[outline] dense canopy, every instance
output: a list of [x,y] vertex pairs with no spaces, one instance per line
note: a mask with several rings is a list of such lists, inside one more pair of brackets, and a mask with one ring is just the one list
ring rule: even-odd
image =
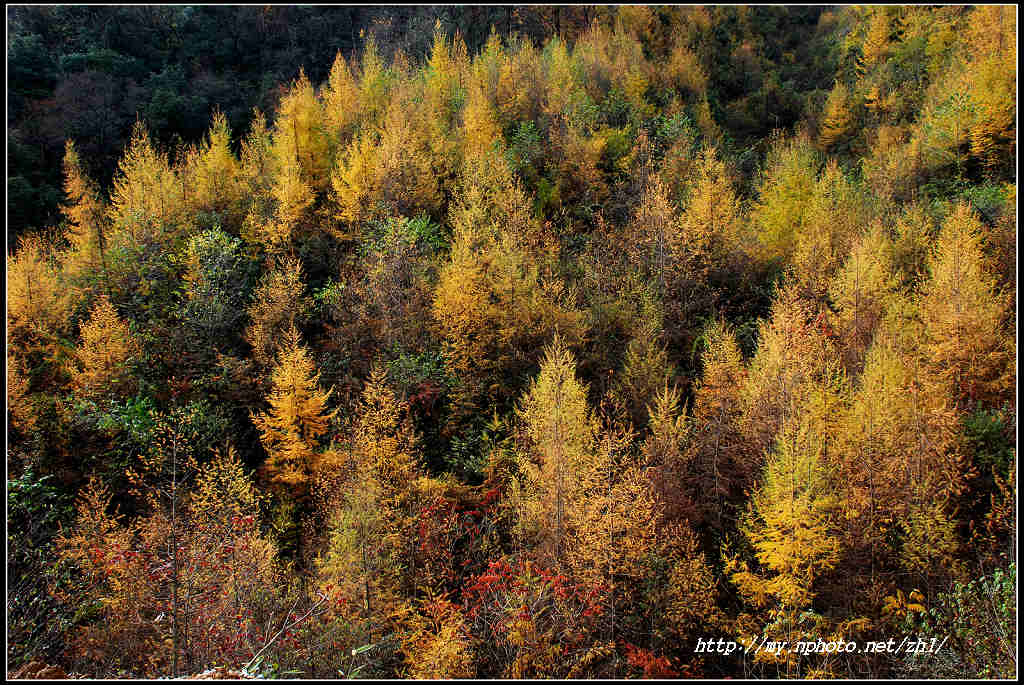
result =
[[[43,664],[95,678],[183,676],[219,666],[266,676],[327,678],[1004,677],[1016,676],[1016,11],[1012,6],[328,8],[322,7],[10,7],[7,301],[8,668]],[[895,635],[945,639],[943,655],[765,651],[743,657],[697,651],[698,639],[875,642]]]

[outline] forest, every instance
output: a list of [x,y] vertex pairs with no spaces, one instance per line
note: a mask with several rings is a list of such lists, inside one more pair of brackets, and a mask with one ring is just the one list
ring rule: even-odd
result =
[[[175,678],[213,672],[248,678],[1016,678],[1017,27],[1015,6],[655,6],[545,7],[23,6],[8,10],[7,479],[7,665],[9,677]],[[943,645],[938,651],[705,650],[708,641],[872,643],[905,638]]]

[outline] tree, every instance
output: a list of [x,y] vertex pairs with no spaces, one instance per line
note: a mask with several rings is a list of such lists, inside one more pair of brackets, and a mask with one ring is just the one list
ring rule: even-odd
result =
[[270,196],[271,162],[271,134],[267,127],[265,114],[254,108],[249,131],[241,145],[240,171],[242,186],[247,196],[251,197],[250,210],[256,212],[260,215],[267,212],[264,207],[269,201]]
[[52,245],[39,235],[28,235],[22,237],[14,254],[7,256],[7,319],[12,342],[23,350],[51,347],[56,341],[56,337],[66,326],[69,304],[64,290],[59,286],[59,269],[53,257]]
[[863,42],[861,58],[858,66],[862,72],[870,72],[876,65],[885,61],[889,55],[892,30],[892,22],[886,9],[878,8],[873,13],[868,24],[867,31]]
[[[841,545],[834,521],[839,507],[833,472],[826,455],[827,439],[813,423],[804,419],[784,427],[776,445],[767,458],[762,485],[751,497],[749,512],[742,531],[755,553],[761,572],[752,571],[746,561],[728,560],[726,568],[732,582],[751,605],[757,609],[763,627],[754,630],[794,644],[799,640],[813,639],[813,630],[827,630],[820,619],[815,626],[811,603],[818,591],[816,581],[836,566],[840,558]],[[756,654],[755,659],[778,660],[790,666],[801,657],[785,651],[775,655]]]
[[672,232],[669,245],[674,264],[666,306],[666,330],[670,342],[688,348],[695,334],[689,322],[698,317],[709,315],[716,307],[723,306],[726,292],[747,277],[743,268],[745,260],[742,248],[744,227],[738,198],[726,171],[725,165],[712,147],[705,147],[698,156],[696,175],[687,204],[680,216],[677,229]]
[[284,333],[302,314],[304,302],[303,294],[305,289],[301,263],[298,259],[286,257],[278,260],[274,269],[265,275],[257,287],[247,313],[251,322],[244,332],[245,340],[252,346],[254,360],[263,367],[269,366],[272,362]]
[[803,136],[792,139],[777,138],[768,157],[758,199],[751,218],[757,227],[758,235],[766,258],[779,260],[784,263],[790,259],[799,236],[809,229],[806,225],[810,218],[809,205],[817,183],[820,161],[808,138]]
[[963,487],[964,469],[955,432],[954,417],[943,394],[926,392],[915,368],[912,350],[904,350],[883,324],[867,352],[865,363],[847,412],[841,417],[833,457],[838,468],[837,476],[845,485],[840,494],[843,500],[844,577],[848,578],[847,596],[852,595],[869,610],[877,609],[881,589],[895,593],[897,580],[906,569],[933,575],[952,568],[954,541],[950,536],[955,494]]
[[362,131],[339,158],[331,177],[338,218],[350,225],[357,225],[364,221],[385,218],[390,215],[414,216],[425,211],[436,218],[440,213],[442,199],[438,176],[446,174],[442,170],[445,165],[431,147],[425,112],[414,104],[411,88],[402,88],[392,94],[392,100],[379,124]]
[[8,347],[7,360],[7,397],[9,417],[9,425],[20,431],[27,432],[35,428],[37,421],[37,417],[29,397],[30,380],[27,376],[24,362],[16,355],[12,349]]
[[853,110],[854,105],[851,94],[845,84],[837,80],[826,101],[819,132],[819,144],[823,150],[828,151],[838,148],[847,142],[854,131],[855,121]]
[[346,146],[355,134],[362,116],[358,94],[358,85],[349,65],[339,51],[336,56],[328,77],[328,81],[321,94],[323,102],[325,126],[335,154]]
[[752,486],[757,471],[759,455],[751,452],[740,430],[743,407],[740,394],[747,374],[739,348],[731,331],[720,321],[708,325],[703,334],[704,348],[702,359],[703,373],[694,390],[692,430],[683,456],[687,464],[686,492],[697,507],[693,523],[702,522],[721,534],[731,527],[734,509],[738,508],[746,491]]
[[63,164],[64,170],[64,190],[67,200],[63,210],[69,224],[68,238],[70,246],[64,257],[64,270],[73,282],[82,283],[99,273],[105,281],[107,277],[107,263],[106,252],[109,229],[107,225],[106,209],[97,186],[82,170],[78,153],[73,141],[67,140]]
[[462,159],[473,159],[483,157],[496,146],[503,147],[503,141],[500,124],[484,85],[474,78],[469,84],[465,105],[462,111],[462,126],[461,137],[463,141]]
[[270,150],[275,155],[274,162],[275,170],[272,176],[268,194],[270,209],[270,216],[262,217],[255,213],[255,206],[246,219],[248,232],[272,255],[294,254],[294,239],[307,211],[314,201],[313,189],[303,178],[303,172],[299,156],[285,143],[279,143],[275,138],[275,147]]
[[76,367],[71,370],[72,386],[80,396],[90,398],[112,395],[130,395],[136,382],[132,375],[130,366],[139,353],[139,345],[128,324],[120,318],[106,296],[100,298],[94,307],[88,321],[82,325],[81,343],[75,354]]
[[397,623],[407,607],[404,598],[417,590],[414,548],[417,537],[416,530],[420,472],[418,439],[409,419],[407,407],[388,386],[383,368],[376,367],[365,387],[344,449],[335,456],[336,460],[322,475],[320,483],[320,505],[328,524],[327,545],[317,564],[318,583],[336,585],[345,604],[340,614],[348,621],[356,624],[356,639],[368,645]]
[[651,489],[660,502],[663,516],[670,521],[696,519],[695,505],[692,490],[688,487],[686,451],[691,435],[685,409],[681,404],[681,394],[678,389],[666,384],[648,406],[648,425],[649,433],[641,445],[641,456],[645,464],[653,468]]
[[1006,308],[1002,298],[995,292],[994,281],[984,262],[981,246],[981,224],[968,205],[961,203],[945,221],[929,264],[931,279],[925,284],[921,307],[925,338],[922,351],[928,367],[945,392],[950,393],[959,408],[974,402],[993,407],[1006,399],[1015,368],[1012,344],[1003,334]]
[[403,636],[403,650],[408,666],[408,676],[417,679],[453,678],[473,678],[477,668],[474,661],[473,642],[467,623],[458,605],[442,597],[428,597],[421,602],[421,609],[411,616]]
[[338,410],[330,411],[326,408],[331,391],[324,392],[319,389],[319,376],[309,352],[302,344],[297,329],[292,325],[285,333],[271,376],[272,389],[268,398],[270,410],[252,415],[253,423],[260,432],[260,439],[269,456],[264,468],[271,483],[302,498],[308,496],[310,485],[324,458],[319,451],[319,440],[327,431],[328,423]]
[[803,231],[796,236],[795,251],[792,258],[792,276],[803,296],[819,304],[825,300],[831,278],[844,262],[855,241],[871,218],[872,208],[863,190],[848,177],[833,158],[825,166],[809,199]]
[[830,288],[830,299],[838,311],[835,323],[848,370],[853,373],[858,370],[874,333],[898,285],[897,278],[891,263],[892,243],[880,222],[875,222],[855,244],[848,258],[836,275]]
[[993,6],[978,8],[971,13],[969,27],[971,63],[965,76],[974,106],[974,115],[970,130],[971,153],[994,175],[1006,169],[1014,154],[1015,122],[1015,103],[1016,53],[1009,38],[1016,30],[1016,17],[1007,8]]
[[560,338],[556,337],[545,351],[540,373],[531,385],[518,411],[529,440],[530,451],[520,459],[521,477],[516,486],[519,514],[518,528],[527,540],[537,539],[536,546],[545,558],[556,562],[563,560],[570,529],[574,522],[569,520],[569,504],[583,494],[582,487],[597,469],[596,428],[587,405],[585,389],[575,375],[575,360]]
[[801,299],[791,285],[777,290],[770,317],[760,323],[758,332],[759,346],[750,364],[741,392],[743,412],[740,424],[742,434],[754,453],[766,454],[781,427],[796,417],[830,364],[837,360],[838,354],[825,329],[816,318],[807,302]]
[[140,122],[136,122],[131,140],[118,165],[118,174],[114,177],[109,216],[119,240],[136,242],[154,237],[144,232],[155,229],[155,236],[174,235],[186,228],[192,220],[189,216],[185,197],[188,190],[179,180],[170,166],[166,156],[153,147],[147,128]]
[[462,183],[451,210],[454,235],[450,255],[440,270],[432,304],[433,315],[455,370],[461,375],[465,385],[459,390],[462,406],[470,407],[484,399],[506,405],[519,393],[519,383],[509,384],[507,378],[522,379],[536,364],[539,350],[556,332],[571,344],[581,339],[585,324],[581,313],[575,306],[575,298],[557,273],[555,247],[546,242],[521,188],[514,181],[503,159],[493,152],[481,159],[467,162]]
[[242,177],[239,163],[231,151],[231,132],[224,114],[218,110],[214,112],[210,128],[201,144],[188,161],[190,175],[194,184],[191,199],[195,211],[216,213],[222,223],[234,232],[238,230],[244,217]]
[[672,372],[665,346],[661,342],[661,329],[660,322],[648,313],[648,317],[641,319],[635,334],[626,347],[622,371],[615,379],[614,393],[616,397],[621,399],[631,418],[634,426],[640,427],[646,422],[648,405],[666,384]]
[[259,623],[281,611],[286,569],[278,562],[276,546],[259,530],[259,510],[265,495],[259,491],[245,471],[233,446],[216,454],[197,474],[184,521],[195,533],[193,553],[199,557],[193,561],[199,572],[197,582],[203,591],[199,596],[186,634],[191,636],[188,650],[197,667],[207,667],[219,663],[243,664],[273,639],[269,629]]
[[[299,76],[279,101],[272,140],[271,154],[278,168],[278,185],[282,187],[290,185],[306,189],[311,202],[315,194],[324,192],[327,188],[332,160],[330,153],[330,140],[324,122],[323,106],[304,71],[300,67]],[[287,220],[295,210],[297,196],[302,194],[298,191],[277,190],[275,194],[280,204],[283,220]]]
[[[273,643],[277,614],[287,610],[282,601],[283,578],[273,545],[259,534],[257,520],[259,497],[231,449],[199,468],[188,435],[171,417],[163,417],[155,444],[131,476],[144,505],[138,518],[125,520],[108,513],[113,493],[93,479],[78,496],[76,521],[56,539],[59,559],[76,566],[85,583],[76,599],[99,616],[100,620],[78,626],[72,639],[81,662],[99,670],[104,662],[146,676],[192,672],[221,663],[241,664]],[[195,488],[187,486],[195,478]]]
[[647,188],[630,224],[630,257],[632,262],[643,269],[644,273],[655,280],[659,287],[659,293],[663,298],[668,295],[668,284],[672,274],[675,254],[672,249],[679,241],[677,235],[679,218],[669,199],[666,188],[659,178],[654,177]]

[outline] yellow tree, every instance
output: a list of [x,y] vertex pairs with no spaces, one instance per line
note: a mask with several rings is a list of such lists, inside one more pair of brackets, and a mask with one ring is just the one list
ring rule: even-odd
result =
[[276,350],[286,330],[294,324],[304,305],[303,293],[305,289],[301,263],[297,258],[286,257],[280,260],[272,271],[265,276],[256,290],[253,300],[247,312],[251,322],[244,332],[245,340],[253,347],[253,357],[262,367],[266,367],[273,361]]
[[[741,525],[741,532],[753,549],[760,571],[752,570],[747,562],[731,556],[726,548],[727,569],[732,581],[752,606],[759,610],[758,631],[789,642],[808,638],[809,634],[831,634],[832,620],[814,613],[811,603],[821,589],[818,581],[836,567],[841,557],[840,508],[835,466],[831,458],[842,414],[848,405],[848,390],[841,366],[836,359],[827,359],[817,376],[805,380],[803,395],[780,429],[776,440],[767,455],[760,486],[750,498],[747,516]],[[799,660],[799,656],[785,653],[774,656],[789,664]],[[741,616],[738,623],[744,633],[748,629],[750,617]]]
[[84,173],[74,142],[69,139],[66,143],[63,163],[66,203],[63,207],[63,212],[69,223],[69,250],[63,255],[65,272],[74,281],[80,283],[91,275],[100,274],[105,280],[107,271],[106,255],[108,232],[106,211],[98,186]]
[[494,150],[479,158],[467,160],[450,215],[455,234],[449,258],[441,267],[432,305],[433,316],[455,367],[466,382],[459,401],[470,404],[486,397],[505,404],[520,391],[508,383],[509,378],[521,377],[537,360],[539,349],[557,332],[571,345],[581,339],[585,324],[581,313],[575,306],[575,294],[566,287],[557,271],[557,246],[548,241],[522,188],[516,183],[504,159]]
[[954,497],[962,490],[965,474],[957,442],[955,416],[942,393],[928,392],[916,376],[915,361],[901,343],[883,328],[869,349],[864,368],[848,410],[842,417],[833,457],[842,483],[844,562],[845,588],[836,590],[877,611],[886,595],[896,593],[898,578],[907,570],[927,575],[954,568],[956,544],[953,534]]
[[59,596],[65,601],[77,601],[98,606],[102,619],[79,627],[71,636],[71,646],[81,651],[84,663],[98,662],[152,674],[168,667],[167,648],[172,640],[165,629],[170,620],[155,624],[152,609],[158,605],[156,585],[148,568],[148,558],[135,552],[133,527],[125,525],[109,512],[113,493],[96,479],[90,479],[75,499],[75,522],[55,539],[57,560],[74,565],[86,581],[79,596]]
[[799,412],[817,381],[822,378],[830,361],[837,357],[837,352],[810,306],[800,298],[794,287],[781,288],[776,295],[770,318],[760,323],[758,336],[760,341],[740,394],[743,406],[741,430],[751,449],[760,454],[766,453],[780,428]]
[[663,296],[668,293],[668,285],[673,264],[674,248],[680,241],[676,234],[679,229],[679,218],[669,198],[667,190],[660,178],[652,177],[629,226],[629,235],[630,257],[632,262],[643,269],[646,274],[655,279],[659,287],[659,293]]
[[970,93],[975,112],[970,128],[971,151],[992,173],[1013,163],[1016,132],[1016,74],[1017,56],[1013,38],[1016,34],[1016,15],[1009,6],[985,6],[973,9],[969,17],[966,51],[969,62],[964,77],[964,89]]
[[689,101],[693,101],[706,96],[708,80],[708,76],[695,52],[686,45],[684,41],[678,39],[669,57],[663,77]]
[[848,258],[833,280],[829,294],[834,307],[838,310],[835,324],[848,370],[852,372],[858,371],[875,330],[899,284],[891,263],[892,243],[880,222],[875,222],[854,246]]
[[686,482],[686,450],[690,435],[686,414],[681,403],[681,394],[677,388],[666,385],[653,399],[648,408],[649,417],[648,422],[649,433],[642,444],[641,453],[644,463],[653,468],[655,474],[652,478],[652,490],[661,504],[663,516],[669,521],[694,519],[695,505]]
[[428,111],[417,101],[411,85],[403,85],[392,90],[391,101],[384,113],[383,120],[371,127],[366,127],[339,158],[331,176],[331,184],[338,209],[338,218],[350,224],[395,214],[410,216],[423,212],[438,215],[442,200],[438,175],[447,175],[443,149],[436,153],[432,146]]
[[350,67],[339,50],[336,56],[328,77],[328,82],[321,94],[324,112],[324,121],[335,154],[347,145],[357,130],[361,116],[358,85]]
[[271,134],[267,128],[265,115],[260,110],[253,108],[253,118],[250,129],[241,146],[240,172],[242,184],[246,194],[251,198],[252,202],[261,206],[269,201],[270,191],[271,169]]
[[923,203],[915,203],[905,207],[901,216],[897,218],[892,233],[891,268],[901,275],[901,285],[905,287],[917,285],[927,274],[927,261],[938,229]]
[[871,206],[865,194],[846,175],[832,158],[825,166],[809,199],[802,231],[796,235],[795,250],[792,259],[792,274],[802,295],[813,302],[824,302],[831,278],[843,263],[854,243],[871,217]]
[[37,415],[29,397],[31,385],[24,363],[20,357],[16,356],[13,349],[8,348],[7,357],[7,403],[10,420],[8,424],[23,432],[27,433],[35,428],[37,421]]
[[485,85],[474,78],[469,85],[465,106],[462,111],[463,124],[461,134],[463,145],[462,155],[464,159],[478,158],[486,154],[496,146],[502,147],[503,143],[500,126],[496,114],[485,90]]
[[854,130],[855,122],[852,97],[846,85],[837,80],[826,101],[820,125],[818,142],[823,150],[830,151],[848,140]]
[[892,30],[892,22],[889,16],[887,8],[875,8],[869,21],[863,43],[861,57],[858,65],[862,73],[871,71],[876,65],[885,61],[889,55]]
[[[762,618],[757,632],[795,644],[797,640],[817,639],[806,633],[826,627],[807,622],[814,612],[808,610],[818,590],[815,581],[837,566],[840,556],[840,540],[836,530],[839,502],[835,492],[834,475],[826,457],[825,437],[808,422],[801,420],[783,428],[778,443],[768,456],[762,485],[751,497],[749,515],[743,526],[743,533],[754,550],[761,571],[752,570],[746,561],[730,559],[726,565],[731,581]],[[793,653],[784,651],[778,655],[781,662],[793,662]],[[759,653],[755,658],[773,658]]]
[[[167,233],[172,234],[187,227],[190,221],[185,195],[188,190],[171,168],[165,155],[154,148],[148,132],[142,122],[136,122],[129,144],[118,165],[118,171],[114,178],[109,215],[116,231],[123,233],[128,240],[159,237]],[[156,236],[149,236],[140,232],[148,226],[150,222],[154,223],[158,232]]]
[[410,421],[407,407],[388,386],[384,369],[376,366],[365,387],[344,449],[336,455],[334,463],[322,473],[320,500],[329,530],[326,548],[318,561],[318,583],[336,585],[347,604],[342,613],[351,621],[361,621],[356,639],[370,642],[383,631],[393,629],[407,608],[403,597],[412,594],[416,587],[413,551],[417,535],[415,528],[420,476],[418,439]]
[[269,410],[252,415],[254,424],[260,432],[260,439],[269,456],[264,468],[271,483],[289,490],[301,498],[309,494],[310,483],[319,468],[322,457],[319,443],[336,411],[329,411],[327,404],[331,391],[323,392],[319,387],[319,376],[309,352],[302,344],[297,329],[292,325],[285,334],[271,376],[272,389],[268,397]]
[[216,212],[222,215],[227,224],[237,229],[241,220],[242,187],[240,165],[230,150],[231,134],[225,115],[218,110],[214,113],[212,122],[205,138],[190,161],[191,176],[194,181],[190,199],[195,209],[208,212]]
[[424,82],[424,103],[426,111],[430,112],[434,138],[450,134],[457,124],[457,114],[461,104],[462,92],[470,68],[466,45],[458,32],[450,41],[437,20],[435,24],[430,56],[423,70]]
[[[82,490],[76,503],[76,521],[56,539],[58,559],[75,564],[88,583],[81,598],[93,603],[101,618],[79,627],[70,646],[101,671],[105,664],[154,677],[162,672],[196,671],[223,661],[242,664],[271,637],[283,581],[273,545],[258,533],[258,495],[232,451],[216,456],[197,473],[180,434],[176,442],[165,434],[159,437],[154,452],[144,458],[145,475],[132,472],[132,483],[144,487],[144,507],[137,518],[124,523],[108,513],[113,493],[93,479]],[[182,484],[192,474],[198,475],[196,487],[189,493]]]
[[265,247],[268,253],[277,255],[293,251],[295,234],[308,209],[315,202],[312,188],[303,180],[299,160],[286,150],[282,150],[276,164],[276,169],[269,190],[270,216],[262,217],[251,211],[246,220],[250,234]]
[[543,279],[539,268],[524,251],[515,247],[508,236],[485,238],[478,243],[468,231],[458,231],[449,260],[442,268],[433,302],[433,313],[455,368],[467,382],[461,392],[462,402],[473,403],[486,397],[505,404],[517,391],[506,379],[517,376],[535,363],[537,348],[557,332],[574,342],[580,340],[584,326],[581,312],[574,307],[572,294],[555,278]]
[[[278,106],[271,150],[272,156],[279,166],[279,174],[288,178],[294,173],[297,178],[286,181],[299,183],[311,189],[311,193],[321,193],[327,188],[332,160],[330,153],[330,140],[325,126],[323,106],[304,71],[301,67],[299,75],[282,98]],[[290,170],[293,164],[298,166],[297,173]]]
[[739,200],[727,174],[725,165],[719,158],[714,148],[705,146],[698,158],[695,182],[689,200],[681,216],[680,229],[676,234],[672,247],[676,253],[704,257],[733,248],[740,238],[740,209]]
[[139,354],[139,345],[128,324],[120,318],[108,299],[104,295],[94,307],[89,320],[82,325],[81,342],[75,354],[76,365],[71,369],[72,385],[80,396],[93,398],[111,394],[129,394],[133,391],[135,383],[130,371],[130,364]]
[[[580,586],[593,592],[602,616],[611,619],[609,640],[622,630],[612,617],[623,617],[624,624],[642,624],[645,602],[640,589],[655,586],[666,589],[665,606],[674,601],[689,604],[693,599],[682,579],[687,564],[694,560],[675,544],[682,530],[662,531],[664,502],[651,487],[647,466],[634,460],[632,429],[611,423],[601,428],[587,406],[585,385],[577,379],[573,354],[556,338],[546,350],[540,372],[523,398],[517,412],[523,426],[524,439],[518,450],[518,474],[510,484],[510,499],[517,513],[516,532],[525,549],[543,565],[557,567]],[[665,558],[667,566],[678,570],[675,586],[666,590],[670,580],[657,560]],[[687,612],[680,607],[677,629],[685,626]],[[624,633],[633,640],[641,639],[638,634]]]
[[642,426],[647,416],[647,406],[667,382],[672,372],[667,353],[667,349],[661,341],[661,326],[660,317],[645,311],[638,322],[637,331],[626,347],[622,371],[616,378],[613,390],[614,395],[623,402],[635,426]]
[[739,347],[731,331],[719,320],[708,325],[703,334],[705,348],[701,358],[703,369],[700,381],[695,385],[691,436],[684,454],[688,472],[685,487],[696,508],[694,521],[713,526],[718,531],[725,531],[734,516],[734,510],[751,484],[758,469],[756,458],[760,456],[752,453],[740,430],[743,408],[741,392],[747,374]]
[[583,88],[581,81],[580,65],[573,57],[566,43],[558,37],[553,37],[546,48],[550,55],[543,84],[544,92],[544,112],[554,119],[569,119],[573,99],[577,99]]
[[765,258],[788,261],[795,248],[797,237],[807,230],[806,225],[809,219],[809,205],[817,183],[817,174],[820,163],[809,139],[804,136],[789,140],[779,137],[770,151],[765,174],[760,189],[760,196],[753,209],[752,220],[757,228],[758,236]]
[[721,299],[734,284],[745,277],[742,269],[745,259],[742,245],[747,243],[738,196],[715,149],[707,145],[700,153],[696,165],[696,176],[686,206],[680,214],[677,229],[670,234],[670,253],[674,262],[666,303],[666,332],[669,344],[689,347],[698,332],[692,328],[692,320],[708,315],[721,305]]
[[258,623],[263,616],[277,608],[275,603],[285,582],[284,570],[278,562],[276,546],[259,529],[259,509],[264,497],[247,474],[234,449],[230,447],[225,451],[219,452],[197,472],[195,486],[189,496],[183,522],[194,534],[185,538],[193,545],[189,551],[194,555],[189,561],[196,574],[194,581],[200,588],[201,611],[186,612],[188,645],[191,658],[200,665],[206,666],[226,658],[242,663],[263,646],[256,636],[266,630]]
[[981,246],[982,227],[977,217],[967,204],[961,203],[945,221],[929,264],[932,278],[925,285],[920,307],[925,337],[922,353],[929,370],[940,384],[942,392],[949,393],[958,407],[965,408],[971,401],[993,406],[1012,398],[1013,377],[1015,372],[1015,353],[1012,339],[1005,334],[1007,309],[1004,299],[995,291],[994,280],[987,270]]
[[69,304],[65,290],[59,285],[59,271],[52,254],[52,245],[37,233],[20,237],[16,252],[7,256],[7,318],[11,344],[16,345],[25,351],[38,345],[48,347],[56,341],[56,335],[66,327]]
[[587,405],[585,386],[576,378],[575,359],[559,337],[546,348],[539,375],[532,383],[518,410],[531,448],[520,459],[521,478],[515,482],[513,499],[518,502],[519,519],[518,529],[525,539],[537,541],[537,549],[546,558],[561,562],[566,552],[566,543],[573,522],[569,520],[569,508],[583,493],[588,479],[594,478],[600,466],[597,445],[597,428]]
[[412,614],[405,624],[402,637],[402,650],[408,666],[408,677],[419,679],[473,678],[476,674],[476,667],[473,640],[468,624],[462,613],[460,606],[442,597],[428,597],[420,602],[421,610]]
[[359,62],[359,100],[365,122],[372,126],[377,125],[387,106],[393,80],[392,75],[379,54],[375,38],[371,34],[365,41]]

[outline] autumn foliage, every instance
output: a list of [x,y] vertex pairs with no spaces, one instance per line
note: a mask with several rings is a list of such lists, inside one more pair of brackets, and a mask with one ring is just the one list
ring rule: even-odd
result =
[[[60,225],[24,234],[7,254],[9,524],[20,526],[10,545],[12,668],[37,661],[93,677],[177,677],[220,667],[266,677],[350,678],[1015,677],[1005,644],[985,654],[971,645],[994,635],[1015,643],[1011,594],[1016,536],[1015,13],[1007,7],[664,7],[510,8],[505,28],[423,24],[421,47],[398,42],[383,23],[321,67],[295,65],[250,114],[212,111],[194,140],[173,142],[138,119],[112,179],[90,174],[82,141],[68,140],[57,165],[63,177]],[[698,639],[883,640],[908,629],[953,635],[945,660],[764,651],[744,658],[694,652]],[[514,34],[514,20],[543,39]]]

